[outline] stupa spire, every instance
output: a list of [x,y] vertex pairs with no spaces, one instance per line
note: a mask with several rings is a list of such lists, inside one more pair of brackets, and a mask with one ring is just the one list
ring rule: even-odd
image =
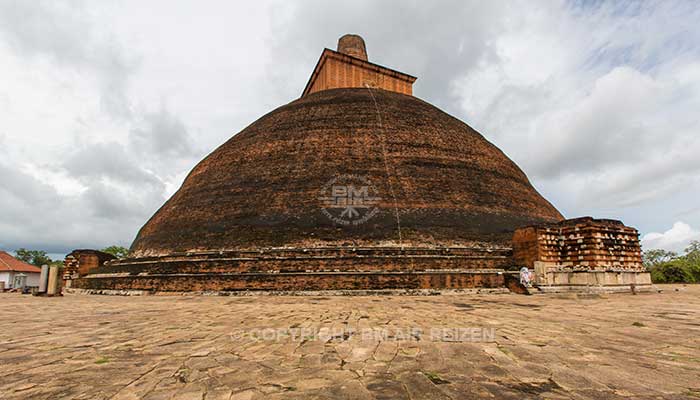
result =
[[324,49],[318,62],[302,93],[302,97],[309,94],[330,89],[347,88],[363,88],[370,87],[408,95],[412,95],[412,86],[416,78],[412,76],[368,61],[365,42],[361,36],[354,34],[345,34],[338,41],[337,50]]
[[347,34],[343,36],[338,40],[337,52],[344,54],[367,61],[368,59],[365,43],[362,37],[358,35],[354,34]]

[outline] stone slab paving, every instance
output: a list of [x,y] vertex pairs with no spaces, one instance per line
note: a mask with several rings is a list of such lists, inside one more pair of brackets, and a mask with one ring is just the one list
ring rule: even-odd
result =
[[599,295],[541,295],[527,296],[511,294],[434,296],[298,297],[145,296],[135,297],[68,295],[61,298],[44,298],[0,293],[0,399],[466,399],[487,398],[510,399],[617,399],[628,398],[663,399],[700,398],[700,286],[661,286],[662,293]]

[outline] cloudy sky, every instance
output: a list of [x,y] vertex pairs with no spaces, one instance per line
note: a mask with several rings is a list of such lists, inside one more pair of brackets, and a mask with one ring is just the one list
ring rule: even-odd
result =
[[62,254],[74,248],[98,248],[113,244],[128,246],[139,228],[178,187],[193,165],[225,140],[268,111],[298,98],[324,46],[333,49],[343,33],[358,33],[366,39],[370,60],[419,77],[413,93],[470,124],[502,149],[524,169],[536,187],[568,217],[589,216],[618,218],[640,229],[646,246],[680,250],[690,239],[700,239],[700,4],[696,1],[606,2],[590,1],[356,1],[252,2],[210,1],[0,1],[0,249],[34,248]]

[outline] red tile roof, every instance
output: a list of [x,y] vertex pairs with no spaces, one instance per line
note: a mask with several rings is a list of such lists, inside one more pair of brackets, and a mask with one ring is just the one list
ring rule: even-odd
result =
[[28,272],[35,273],[40,273],[41,269],[35,266],[16,259],[8,253],[4,251],[0,251],[0,271]]

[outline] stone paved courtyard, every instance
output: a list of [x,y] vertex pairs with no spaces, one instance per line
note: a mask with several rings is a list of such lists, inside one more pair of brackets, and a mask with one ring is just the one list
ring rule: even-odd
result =
[[408,297],[267,297],[146,296],[132,297],[69,295],[62,298],[39,298],[14,294],[0,294],[2,325],[0,332],[0,399],[78,398],[123,399],[306,399],[323,398],[344,399],[601,398],[700,398],[700,286],[661,286],[662,293],[631,295],[545,295],[526,296],[509,294]]

